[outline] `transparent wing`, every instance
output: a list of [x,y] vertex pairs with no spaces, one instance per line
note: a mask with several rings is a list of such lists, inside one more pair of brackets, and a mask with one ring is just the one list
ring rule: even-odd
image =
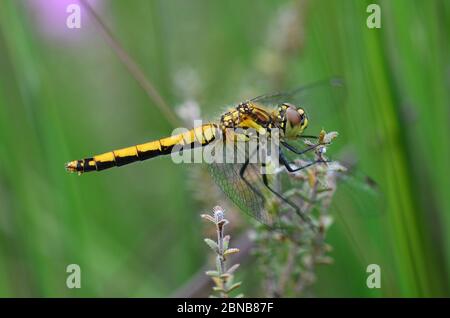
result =
[[[276,174],[267,175],[269,185],[291,201],[307,216],[313,216],[316,220],[322,215],[338,213],[344,216],[356,216],[360,218],[373,217],[378,217],[382,208],[382,199],[379,192],[370,180],[363,174],[356,175],[352,172],[344,171],[339,168],[335,168],[336,164],[318,164],[302,170],[298,173],[288,173],[284,170]],[[284,230],[289,227],[303,222],[290,206],[283,202],[267,189],[264,183],[260,164],[248,164],[243,176],[251,186],[244,181],[240,174],[244,163],[213,163],[207,166],[214,180],[232,202],[242,211],[271,228]],[[296,161],[297,166],[303,165],[314,160],[310,154]]]
[[[212,147],[211,153],[215,156],[216,160],[207,166],[215,182],[232,201],[244,212],[253,217],[261,223],[271,226],[273,222],[265,207],[268,194],[262,181],[260,165],[256,163],[248,163],[243,171],[245,161],[253,158],[256,154],[252,152],[246,147],[238,147],[238,142],[233,140],[235,136],[229,134],[236,134],[232,131],[228,131],[229,136],[223,136],[225,143],[221,142],[224,140],[218,140]],[[241,171],[245,172],[241,177]],[[235,156],[230,158],[230,154]]]
[[[335,172],[339,182],[339,186],[334,205],[341,211],[347,211],[345,214],[367,219],[378,218],[384,215],[386,210],[384,196],[376,180],[366,173],[362,171],[355,153],[349,149],[345,149],[337,154],[328,158],[335,160],[345,167],[345,171],[337,171]],[[329,146],[334,148],[334,145]]]
[[[376,182],[366,174],[360,171],[355,167],[343,161],[337,160],[332,160],[328,157],[323,158],[330,162],[326,164],[319,164],[290,175],[288,188],[296,189],[304,192],[302,194],[308,193],[304,186],[306,180],[310,183],[306,188],[314,189],[318,195],[313,195],[315,202],[319,202],[326,205],[317,205],[332,213],[339,213],[345,216],[356,217],[360,219],[371,219],[378,218],[384,214],[385,209],[384,204],[383,195]],[[310,153],[300,157],[291,157],[291,162],[293,162],[298,166],[304,165],[305,163],[313,161],[313,154]],[[311,185],[312,180],[316,180],[318,185]]]
[[[282,203],[267,187],[263,180],[263,174],[265,174],[266,183],[273,189],[281,190],[279,182],[279,175],[275,173],[265,173],[268,168],[268,164],[264,165],[260,161],[252,160],[257,154],[253,151],[249,151],[249,147],[238,147],[236,142],[227,141],[225,145],[227,153],[234,153],[238,154],[238,162],[234,162],[225,157],[219,162],[210,163],[208,166],[210,173],[216,183],[223,191],[230,200],[237,205],[239,209],[257,220],[273,229],[281,229],[281,220],[287,218],[292,219],[294,213],[284,213],[286,209],[289,212],[289,207]],[[243,164],[247,159],[253,163]],[[297,223],[302,221],[296,218]],[[214,150],[218,149],[216,143]]]
[[[271,226],[273,223],[272,219],[267,212],[265,202],[255,191],[247,185],[241,177],[240,174],[243,164],[222,163],[213,163],[207,166],[214,180],[227,196],[244,212],[253,217],[261,223]],[[244,177],[254,186],[256,190],[267,196],[264,189],[261,185],[261,176],[258,171],[259,167],[254,164],[249,164],[245,172]]]
[[339,213],[346,217],[350,217],[354,216],[367,219],[376,219],[384,216],[386,210],[385,203],[386,202],[383,198],[383,194],[375,181],[366,174],[360,171],[354,169],[350,169],[345,172],[339,172],[338,177],[339,181],[338,186],[338,190],[335,197],[333,205]]

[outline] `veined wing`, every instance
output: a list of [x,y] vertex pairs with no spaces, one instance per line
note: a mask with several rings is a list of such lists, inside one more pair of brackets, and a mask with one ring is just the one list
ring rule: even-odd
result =
[[[241,210],[266,225],[271,225],[272,221],[265,208],[265,196],[267,194],[263,184],[258,164],[252,163],[245,164],[245,161],[250,161],[256,154],[248,149],[244,144],[248,138],[246,135],[237,133],[232,130],[227,130],[225,135],[222,140],[218,140],[212,147],[211,153],[217,159],[208,165],[209,170],[215,182],[219,186],[232,202],[236,204]],[[244,147],[237,146],[241,143]]]
[[383,194],[375,181],[366,174],[353,167],[354,168],[349,167],[347,171],[343,172],[337,172],[337,176],[339,181],[338,190],[335,197],[334,204],[338,213],[342,213],[343,217],[351,217],[352,215],[366,219],[376,219],[383,216],[386,210],[385,201],[383,198]]
[[[295,218],[299,222],[301,221],[298,215],[296,215],[293,208],[288,206],[273,194],[268,188],[268,186],[282,193],[280,188],[279,175],[272,170],[274,166],[272,162],[263,160],[255,157],[262,155],[254,148],[248,147],[244,145],[238,146],[238,142],[232,141],[243,137],[241,136],[225,136],[224,152],[237,154],[239,158],[236,162],[230,161],[228,157],[220,162],[214,162],[208,165],[211,174],[214,180],[232,202],[236,204],[240,209],[260,222],[274,229],[280,229],[282,220]],[[249,143],[256,140],[248,140],[239,142],[243,143]],[[216,143],[214,150],[218,149]],[[248,159],[249,163],[245,163]]]
[[208,165],[211,174],[215,182],[235,205],[244,212],[264,224],[272,226],[273,221],[266,208],[266,201],[258,195],[256,191],[260,191],[263,195],[267,195],[266,190],[261,182],[261,177],[258,166],[254,164],[249,164],[245,171],[244,176],[252,185],[255,189],[249,187],[240,176],[240,172],[243,167],[242,163],[213,163]]

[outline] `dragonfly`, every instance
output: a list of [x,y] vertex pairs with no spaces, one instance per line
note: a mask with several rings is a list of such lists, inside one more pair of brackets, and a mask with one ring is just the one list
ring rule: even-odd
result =
[[[301,166],[292,162],[292,155],[299,158],[317,150],[321,143],[299,144],[298,141],[304,139],[318,139],[318,136],[304,134],[307,127],[313,127],[317,133],[324,117],[336,112],[336,94],[342,96],[343,82],[340,78],[331,78],[299,87],[290,91],[263,95],[236,104],[221,115],[219,120],[206,123],[182,133],[140,144],[69,162],[65,166],[67,171],[80,174],[96,171],[101,171],[114,167],[119,167],[136,162],[172,154],[173,152],[205,147],[218,144],[236,151],[238,142],[248,143],[255,140],[258,149],[261,136],[272,140],[276,130],[278,139],[276,155],[280,167],[289,173],[295,173],[318,164],[327,164],[326,160],[310,160]],[[287,207],[303,222],[313,226],[311,219],[303,212],[301,207],[285,195],[277,182],[276,174],[267,173],[270,163],[251,160],[255,153],[245,148],[242,162],[212,162],[207,165],[214,180],[227,196],[242,210],[263,224],[274,227],[277,219],[270,214],[268,206],[275,200]]]

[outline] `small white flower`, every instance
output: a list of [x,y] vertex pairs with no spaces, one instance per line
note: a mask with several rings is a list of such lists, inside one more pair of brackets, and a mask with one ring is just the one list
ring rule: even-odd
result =
[[216,223],[218,223],[224,219],[224,210],[219,206],[217,206],[213,208],[213,212]]
[[334,131],[327,133],[326,134],[323,139],[323,142],[326,143],[331,143],[331,141],[335,139],[338,136],[338,132]]
[[325,229],[327,229],[332,225],[333,221],[334,221],[332,216],[328,215],[325,215],[321,217],[321,222]]
[[177,115],[185,121],[185,122],[190,123],[201,118],[201,112],[199,104],[194,100],[189,99],[185,101],[176,107],[176,111]]

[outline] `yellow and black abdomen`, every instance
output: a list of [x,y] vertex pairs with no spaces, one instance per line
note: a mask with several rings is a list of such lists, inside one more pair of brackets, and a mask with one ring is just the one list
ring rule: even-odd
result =
[[147,160],[158,156],[170,154],[175,146],[182,146],[176,148],[186,149],[190,149],[207,145],[216,139],[218,127],[214,124],[206,124],[190,130],[186,132],[146,143],[125,148],[112,151],[102,154],[80,160],[76,160],[66,163],[66,169],[70,172],[75,172],[82,173],[92,171],[101,171],[112,167],[125,165],[133,162]]

